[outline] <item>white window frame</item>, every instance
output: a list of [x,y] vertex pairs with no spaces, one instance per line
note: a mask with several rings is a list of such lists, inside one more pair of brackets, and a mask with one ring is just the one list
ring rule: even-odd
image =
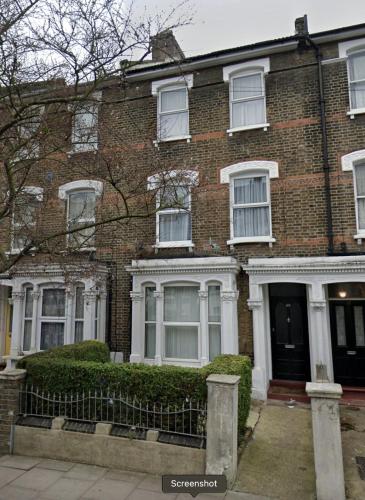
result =
[[[72,222],[76,222],[79,224],[85,224],[83,225],[91,224],[95,224],[96,220],[96,192],[92,189],[77,189],[79,190],[70,191],[68,192],[67,201],[67,230],[69,230],[70,225]],[[74,194],[81,194],[84,193],[95,193],[95,202],[94,213],[93,217],[82,217],[74,221],[70,221],[70,197]],[[85,242],[85,247],[83,243],[76,247],[77,250],[95,250],[95,232],[92,237],[88,238]],[[71,240],[72,234],[77,234],[78,230],[77,232],[67,234],[67,246],[72,248],[73,246]],[[93,243],[92,245],[89,243]]]
[[[23,224],[15,222],[15,214],[13,210],[11,221],[11,243],[10,247],[11,247],[9,254],[17,254],[21,253],[24,247],[20,248],[15,246],[15,232],[23,227]],[[24,186],[16,196],[21,197],[23,193],[34,197],[37,202],[43,202],[43,188],[39,187],[29,186]],[[29,226],[34,227],[36,226],[36,220],[32,221],[34,222],[29,223]]]
[[[189,89],[191,89],[193,85],[193,74],[189,74],[152,82],[152,95],[157,96],[157,138],[156,143],[183,140],[190,142],[191,138],[190,132],[189,101]],[[187,113],[188,133],[175,136],[165,137],[161,137],[161,116],[172,114],[176,114],[179,113]],[[186,93],[186,108],[178,110],[163,112],[161,108],[162,98],[162,93],[181,89],[185,89]]]
[[[230,119],[230,127],[227,131],[228,135],[231,136],[236,132],[247,130],[260,129],[264,129],[265,132],[270,125],[267,121],[266,91],[265,76],[270,70],[270,58],[263,58],[223,67],[223,81],[229,83],[229,97]],[[247,102],[258,98],[262,98],[264,102],[264,123],[260,123],[256,124],[233,127],[233,106],[234,102]],[[263,94],[253,97],[242,98],[233,100],[233,83],[234,79],[245,76],[253,75],[260,74],[262,84]]]
[[[22,352],[27,353],[31,351],[29,350],[24,350],[24,346],[25,326],[25,322],[30,320],[31,324],[31,331],[33,328],[33,324],[34,320],[33,315],[33,303],[32,306],[32,314],[30,317],[25,315],[26,311],[26,297],[27,289],[29,289],[32,291],[29,293],[33,293],[34,289],[34,286],[30,283],[29,283],[25,285],[23,290],[24,292],[23,312],[22,319],[23,319],[22,324],[22,334],[21,339],[22,337],[21,348]],[[30,347],[31,349],[31,344],[32,340],[31,338]],[[32,301],[34,300],[33,298]]]
[[[188,201],[189,209],[171,208],[164,209],[156,211],[156,242],[154,246],[156,248],[167,248],[186,247],[193,248],[194,246],[192,239],[192,220],[191,197],[191,187],[197,184],[198,174],[196,171],[180,171],[182,172],[176,170],[150,176],[147,181],[147,189],[149,190],[158,189],[160,184],[167,185],[170,178],[173,186],[173,179],[180,176],[183,177],[181,184],[177,184],[177,187],[186,187],[188,190]],[[191,236],[190,240],[160,242],[159,235],[159,229],[160,225],[159,218],[161,214],[173,214],[176,213],[190,213],[190,225]],[[157,191],[156,198],[156,207],[160,207],[160,193]]]
[[[25,116],[21,123],[18,126],[18,130],[19,140],[22,141],[24,140],[27,143],[17,151],[15,157],[16,161],[31,159],[39,158],[40,147],[39,140],[35,141],[34,137],[29,137],[27,130],[27,124],[36,124],[36,130],[30,134],[36,135],[38,131],[42,121],[42,116],[45,110],[45,105],[32,105],[24,111],[25,115],[28,111],[31,115],[34,109],[39,111],[32,116],[28,118]],[[28,150],[27,152],[28,144],[32,144],[29,152]]]
[[[41,352],[41,339],[42,323],[61,323],[64,325],[63,336],[63,344],[61,345],[66,345],[67,335],[67,316],[69,313],[67,309],[67,292],[66,288],[63,284],[55,283],[48,283],[40,288],[39,313],[39,319],[37,327],[37,350]],[[59,316],[43,316],[43,299],[44,291],[50,289],[60,289],[64,290],[65,296],[65,314],[63,317]]]
[[[227,242],[227,245],[233,245],[243,243],[266,243],[273,244],[276,240],[272,234],[272,217],[271,194],[271,190],[270,179],[279,177],[278,168],[278,163],[270,161],[254,161],[250,162],[244,162],[228,166],[222,169],[220,173],[220,177],[221,183],[229,183],[230,191],[230,238]],[[234,237],[234,229],[233,214],[234,208],[239,208],[234,202],[234,180],[241,178],[246,178],[263,177],[263,176],[267,177],[267,202],[256,204],[245,204],[245,207],[254,206],[269,206],[269,218],[270,234],[266,236],[238,237]]]
[[[97,152],[99,145],[99,110],[100,102],[102,98],[102,92],[98,91],[93,93],[90,99],[85,99],[85,101],[76,102],[69,105],[69,109],[72,113],[72,120],[71,143],[71,154],[86,152]],[[75,118],[77,114],[87,114],[85,113],[81,113],[82,109],[78,110],[78,105],[80,108],[85,107],[92,106],[93,110],[88,114],[92,114],[94,118],[94,135],[89,136],[94,140],[89,140],[86,142],[80,142],[76,140],[77,138],[75,123]]]
[[[201,311],[200,313],[201,304],[199,304],[199,321],[195,322],[170,322],[164,320],[164,302],[163,302],[161,323],[162,325],[162,357],[163,361],[174,363],[175,362],[183,363],[198,362],[201,358]],[[197,341],[198,349],[197,358],[173,358],[167,357],[166,352],[166,326],[190,326],[197,327]],[[164,294],[166,288],[173,287],[194,287],[198,289],[198,301],[199,299],[199,293],[201,290],[199,283],[191,282],[171,282],[164,284],[162,289]],[[204,318],[207,322],[208,317]]]
[[357,200],[356,173],[356,165],[361,163],[365,163],[365,149],[362,150],[356,151],[343,156],[342,155],[341,161],[341,165],[342,171],[351,171],[353,175],[354,200],[355,204],[356,229],[356,233],[353,238],[358,241],[359,246],[365,238],[365,229],[360,230],[359,228],[358,205]]
[[[365,113],[365,108],[355,108],[352,106],[351,89],[351,83],[350,72],[350,57],[357,54],[361,53],[365,53],[365,38],[360,39],[352,40],[349,41],[338,43],[339,55],[339,59],[345,59],[347,64],[347,69],[348,89],[350,110],[346,113],[353,120],[357,114],[361,114]],[[365,80],[360,80],[363,81],[365,84]]]
[[[63,185],[59,187],[59,198],[67,202],[66,211],[66,223],[68,228],[69,220],[69,195],[78,192],[95,192],[96,203],[98,198],[102,195],[103,189],[103,184],[101,181],[87,180],[81,180],[77,181],[74,181]],[[76,249],[79,251],[92,251],[96,250],[96,246],[92,246],[85,245]],[[91,219],[80,219],[79,222],[87,224],[85,223],[91,222]],[[70,234],[66,235],[67,246],[70,246]],[[93,221],[94,223],[96,220],[96,205],[95,206],[95,211]]]

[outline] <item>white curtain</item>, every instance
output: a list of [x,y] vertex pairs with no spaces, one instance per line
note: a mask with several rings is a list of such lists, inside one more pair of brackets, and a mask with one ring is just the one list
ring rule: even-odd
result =
[[190,286],[179,286],[175,287],[171,286],[167,286],[164,290],[164,320],[168,322],[180,323],[187,322],[200,322],[200,305],[198,292],[200,287]]
[[175,137],[184,136],[188,135],[189,131],[188,122],[188,111],[179,112],[166,114],[160,114],[160,121],[159,134],[161,139],[165,139],[171,137]]
[[73,136],[73,142],[78,143],[97,143],[97,126],[98,108],[95,103],[86,104],[86,103],[78,107],[75,111],[74,119]]
[[167,214],[161,213],[159,215],[159,242],[178,241],[189,241],[191,238],[191,214],[188,212],[180,212],[178,213]]
[[262,124],[265,122],[265,103],[264,98],[260,98],[247,101],[239,102],[232,102],[232,126],[233,128],[253,125]]
[[25,320],[24,323],[23,342],[23,351],[28,351],[30,350],[31,342],[31,336],[32,320]]
[[190,359],[198,359],[198,327],[192,326],[165,326],[165,353],[167,358]]
[[26,288],[25,295],[26,293],[25,300],[25,318],[32,318],[33,314],[33,298],[32,296],[33,288],[28,287],[30,288]]
[[184,88],[173,90],[169,90],[161,91],[161,112],[168,112],[180,110],[185,110],[187,107],[187,90],[185,86]]
[[[357,196],[365,196],[365,164],[362,164],[355,167],[356,184],[356,188]],[[365,229],[365,198],[358,198],[357,202],[358,204],[358,219],[359,229]]]
[[351,107],[355,109],[358,108],[365,108],[365,82],[360,80],[365,80],[365,53],[360,53],[349,56],[349,60],[351,97]]
[[156,324],[154,323],[146,323],[145,328],[145,357],[148,358],[154,358],[155,356],[156,340]]
[[41,327],[41,342],[40,349],[44,350],[64,344],[64,323],[42,322]]
[[264,176],[260,177],[244,178],[234,179],[234,204],[240,204],[259,203],[267,201],[267,178]]
[[221,320],[221,306],[220,289],[219,285],[212,285],[208,287],[208,322],[215,322],[219,323]]
[[261,73],[256,74],[238,77],[233,79],[232,83],[233,87],[233,100],[238,100],[263,95],[263,91]]
[[217,356],[221,353],[221,326],[219,325],[209,325],[209,360],[211,361]]
[[44,289],[43,292],[42,316],[49,317],[65,317],[65,289]]
[[155,287],[146,287],[145,292],[145,321],[156,321],[156,299],[154,295],[155,289]]
[[269,214],[269,207],[256,207],[254,208],[235,208],[233,211],[234,237],[266,236],[270,235]]

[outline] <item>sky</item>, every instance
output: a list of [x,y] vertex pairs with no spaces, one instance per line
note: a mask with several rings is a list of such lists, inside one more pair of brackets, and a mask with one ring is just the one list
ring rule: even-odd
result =
[[[184,12],[193,13],[193,21],[191,25],[179,28],[175,31],[175,35],[182,49],[187,57],[227,48],[234,47],[294,34],[294,22],[296,18],[307,14],[310,33],[356,24],[365,23],[365,0],[220,0],[190,0]],[[147,5],[148,10],[168,11],[171,6],[176,5],[178,1],[164,0],[135,0],[135,3]]]

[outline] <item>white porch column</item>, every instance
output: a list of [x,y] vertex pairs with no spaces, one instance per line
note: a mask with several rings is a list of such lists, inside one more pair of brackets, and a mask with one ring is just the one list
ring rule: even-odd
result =
[[144,356],[144,327],[142,319],[144,318],[143,312],[144,296],[142,292],[138,291],[131,291],[130,295],[132,302],[132,329],[131,348],[130,363],[142,363]]
[[163,293],[159,284],[154,293],[156,300],[156,341],[155,364],[158,365],[162,365],[162,359],[164,347],[163,344]]
[[[66,288],[66,320],[65,331],[64,344],[72,344],[75,340],[73,334],[74,330],[73,326],[73,302],[75,294],[74,290],[71,288]],[[85,336],[85,331],[84,334]]]
[[107,292],[103,289],[100,293],[100,302],[99,317],[98,322],[99,320],[98,333],[98,341],[105,342],[106,317],[106,308]]
[[208,292],[204,290],[199,290],[200,306],[200,323],[201,345],[201,365],[203,366],[209,363],[209,335],[207,317],[208,319]]
[[263,294],[262,285],[258,285],[250,283],[250,297],[247,302],[248,303],[248,307],[252,312],[253,336],[254,360],[254,368],[252,374],[252,396],[256,399],[266,400],[267,396],[267,391],[269,383],[269,375],[268,371],[269,363],[266,342],[268,332],[266,330]]
[[22,349],[21,347],[22,339],[23,310],[23,304],[25,295],[23,291],[19,291],[13,290],[12,294],[13,306],[13,324],[11,341],[10,358],[15,360],[19,355]]
[[238,343],[238,330],[237,307],[237,303],[239,292],[230,290],[224,291],[221,292],[222,308],[222,316],[221,320],[222,330],[222,354],[238,354],[239,350]]
[[333,369],[331,345],[330,330],[330,326],[328,322],[327,311],[327,303],[323,284],[315,283],[309,288],[309,324],[310,346],[311,372],[312,381],[316,382],[316,365],[325,365],[328,377],[331,383],[333,380]]
[[37,350],[37,339],[38,317],[38,302],[41,294],[38,286],[36,285],[31,293],[33,301],[32,315],[31,338],[30,351],[32,352],[36,352]]
[[84,299],[84,311],[85,315],[84,322],[84,340],[95,340],[95,305],[97,297],[97,290],[90,290],[83,291]]

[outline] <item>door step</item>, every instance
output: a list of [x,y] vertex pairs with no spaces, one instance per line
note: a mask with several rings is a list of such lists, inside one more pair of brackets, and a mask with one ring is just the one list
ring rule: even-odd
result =
[[307,395],[305,391],[305,382],[298,381],[280,380],[270,380],[270,385],[267,397],[271,400],[275,400],[289,402],[309,403],[310,399]]

